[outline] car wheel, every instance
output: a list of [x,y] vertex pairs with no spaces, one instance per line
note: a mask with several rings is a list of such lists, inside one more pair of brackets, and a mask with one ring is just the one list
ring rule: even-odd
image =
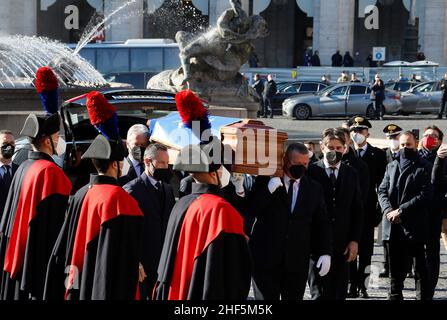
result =
[[308,105],[300,104],[301,105],[297,105],[294,109],[294,115],[297,120],[306,120],[310,118],[311,116],[311,110],[309,106]]
[[366,112],[366,117],[370,119],[375,119],[376,117],[376,115],[375,110],[373,105],[372,104],[368,106]]

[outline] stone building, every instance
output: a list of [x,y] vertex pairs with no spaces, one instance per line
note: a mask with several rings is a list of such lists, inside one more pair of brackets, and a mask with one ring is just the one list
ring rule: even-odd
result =
[[[423,52],[427,58],[443,65],[447,65],[447,26],[444,22],[447,15],[447,1],[443,0],[424,1],[420,0],[242,0],[245,10],[251,14],[260,14],[268,21],[270,29],[270,36],[256,42],[256,50],[262,66],[271,67],[292,67],[303,64],[304,52],[309,49],[318,50],[323,65],[329,65],[332,54],[338,49],[342,54],[349,50],[358,65],[366,65],[366,58],[374,46],[382,46],[387,48],[387,60],[416,59],[415,55],[418,51]],[[0,9],[0,34],[21,34],[45,36],[67,42],[74,42],[78,41],[93,14],[108,15],[124,4],[128,0],[3,0]],[[229,0],[135,0],[134,7],[141,12],[122,23],[111,26],[105,33],[105,41],[120,41],[132,38],[172,38],[176,31],[183,29],[199,32],[214,24],[222,11],[229,7]],[[72,14],[71,6],[75,6],[78,11],[79,29],[66,29],[66,19]],[[368,29],[365,25],[365,20],[369,21],[375,12],[366,10],[371,4],[378,9],[378,29]]]

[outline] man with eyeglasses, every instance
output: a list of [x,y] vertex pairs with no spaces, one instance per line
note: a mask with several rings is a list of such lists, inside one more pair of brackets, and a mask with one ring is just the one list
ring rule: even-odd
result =
[[[428,280],[428,294],[430,299],[433,298],[436,286],[438,281],[440,269],[440,238],[442,219],[441,221],[441,216],[444,200],[445,191],[441,184],[434,180],[433,200],[430,204],[429,213],[427,217],[427,226],[426,253]],[[437,166],[442,165],[444,168],[444,160],[436,156],[443,140],[444,134],[438,127],[433,125],[425,128],[422,140],[420,144],[419,155],[433,165]]]

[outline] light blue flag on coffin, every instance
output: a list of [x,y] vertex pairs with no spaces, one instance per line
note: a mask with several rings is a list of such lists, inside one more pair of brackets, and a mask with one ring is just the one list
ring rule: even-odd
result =
[[[151,120],[150,126],[151,128],[151,140],[157,142],[161,143],[173,148],[180,149],[191,144],[200,144],[200,139],[193,132],[191,129],[184,127],[178,112],[173,112],[166,116]],[[242,120],[239,118],[235,118],[215,116],[208,116],[211,124],[211,135],[216,136],[220,138],[220,129],[225,126],[233,124]]]

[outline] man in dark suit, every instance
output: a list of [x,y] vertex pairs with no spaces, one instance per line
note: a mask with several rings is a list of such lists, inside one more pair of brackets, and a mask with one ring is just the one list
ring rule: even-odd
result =
[[284,157],[284,176],[271,178],[258,176],[253,186],[252,192],[249,197],[249,213],[256,218],[250,238],[249,243],[254,262],[253,283],[255,299],[278,300],[281,296],[282,300],[292,300],[303,299],[309,267],[309,261],[311,253],[318,261],[319,276],[323,277],[329,272],[331,260],[331,230],[324,201],[324,195],[321,185],[304,175],[309,163],[309,152],[303,144],[297,143],[289,146]]
[[355,116],[349,120],[349,124],[356,155],[367,165],[369,174],[369,185],[367,193],[367,200],[365,206],[365,212],[362,236],[359,246],[359,261],[354,261],[350,266],[350,277],[351,285],[349,297],[358,297],[360,293],[362,298],[368,298],[367,287],[367,280],[370,274],[366,271],[371,265],[371,258],[373,254],[374,246],[374,230],[380,223],[382,216],[378,203],[377,190],[383,179],[387,164],[385,152],[381,149],[375,147],[368,143],[368,138],[370,137],[369,130],[372,126],[370,122],[365,118],[361,116]]
[[140,124],[136,124],[129,129],[127,135],[126,142],[129,154],[124,160],[121,176],[119,179],[119,183],[123,186],[129,182],[133,180],[142,174],[145,170],[143,158],[144,156],[145,150],[149,143],[149,129],[144,125]]
[[[400,152],[400,145],[399,141],[400,135],[403,130],[402,128],[394,124],[388,124],[383,130],[383,131],[388,142],[389,147],[384,150],[386,155],[387,161],[387,165],[395,160],[399,160]],[[389,277],[389,254],[388,249],[387,240],[382,240],[383,244],[384,254],[384,263],[383,268],[378,276],[381,278],[385,278]]]
[[0,198],[0,221],[2,216],[6,200],[12,180],[12,178],[16,171],[18,167],[16,164],[12,163],[12,158],[14,154],[15,148],[15,140],[13,135],[11,131],[5,130],[1,130],[0,133]]
[[382,223],[384,240],[388,240],[390,259],[390,267],[391,283],[389,295],[389,300],[403,300],[402,292],[407,272],[409,256],[415,258],[415,265],[416,299],[423,300],[428,298],[427,270],[426,266],[424,242],[426,235],[426,226],[428,210],[433,193],[431,178],[432,168],[431,164],[421,158],[417,152],[417,142],[413,132],[407,131],[400,135],[400,159],[388,164],[384,178],[378,193],[380,206],[384,215]]
[[142,300],[151,299],[154,286],[157,279],[157,270],[170,213],[175,203],[172,187],[168,184],[171,173],[168,167],[169,157],[166,147],[159,144],[153,144],[147,148],[144,154],[145,170],[141,175],[124,186],[124,188],[131,196],[137,200],[140,208],[144,214],[144,226],[142,259],[140,263],[140,294]]
[[331,270],[325,278],[320,277],[316,268],[316,261],[312,257],[309,269],[309,283],[312,299],[344,300],[347,296],[348,282],[348,263],[354,261],[357,256],[358,246],[361,236],[363,220],[363,208],[359,183],[359,178],[356,170],[342,162],[342,157],[347,147],[343,134],[329,133],[323,139],[321,145],[324,159],[309,167],[308,176],[320,183],[323,187],[327,209],[332,231],[333,252],[331,262]]

